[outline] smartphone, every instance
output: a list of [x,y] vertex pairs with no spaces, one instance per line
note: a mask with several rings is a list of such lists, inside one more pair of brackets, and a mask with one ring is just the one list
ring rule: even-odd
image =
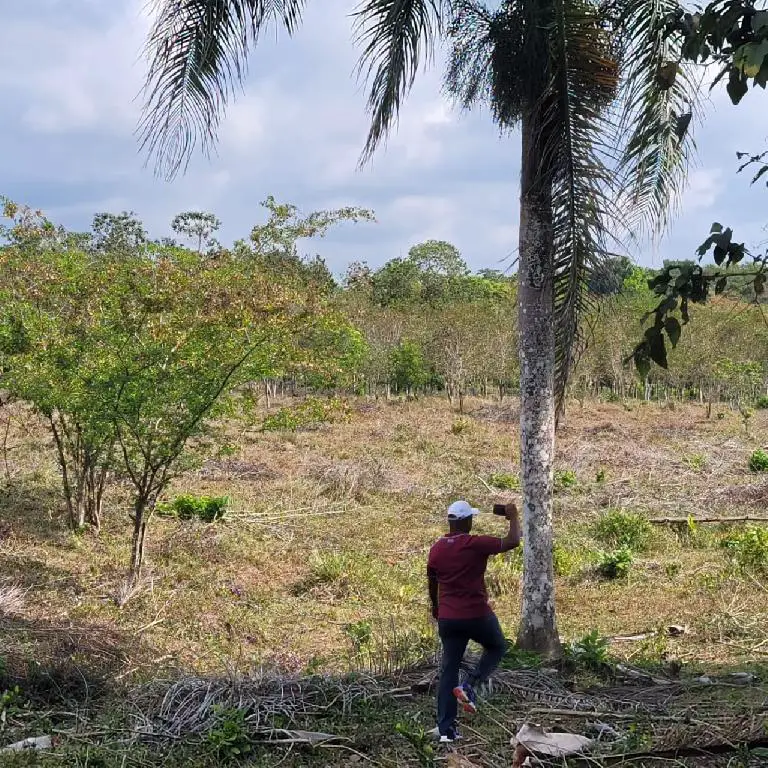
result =
[[493,514],[500,516],[506,516],[506,505],[498,503],[493,505]]

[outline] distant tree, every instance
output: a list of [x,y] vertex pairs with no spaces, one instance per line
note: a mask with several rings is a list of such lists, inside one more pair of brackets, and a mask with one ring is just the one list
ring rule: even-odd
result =
[[416,262],[408,259],[397,258],[388,262],[373,274],[371,278],[373,300],[378,305],[384,307],[402,305],[421,301],[423,287],[422,282],[423,275]]
[[208,248],[212,248],[218,245],[213,235],[221,228],[221,221],[212,213],[189,211],[176,215],[171,224],[173,231],[190,239],[195,243],[196,251],[202,254],[204,245]]
[[429,240],[411,247],[408,253],[408,260],[413,263],[424,273],[451,277],[464,275],[468,274],[468,269],[457,248],[447,241]]
[[100,213],[95,216],[92,223],[93,241],[93,246],[98,252],[116,254],[126,254],[134,252],[148,242],[148,236],[143,225],[134,212],[124,212],[118,214]]
[[392,374],[392,384],[397,391],[404,392],[410,395],[429,381],[430,374],[424,358],[423,352],[419,344],[413,341],[405,339],[390,353],[390,362]]

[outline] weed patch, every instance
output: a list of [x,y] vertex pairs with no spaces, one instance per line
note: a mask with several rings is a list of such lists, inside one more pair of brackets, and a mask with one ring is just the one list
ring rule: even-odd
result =
[[156,511],[159,516],[172,517],[186,521],[195,519],[207,523],[211,523],[221,520],[225,515],[230,501],[228,496],[215,497],[207,496],[197,496],[190,494],[176,496],[171,502],[162,502],[157,504]]
[[768,452],[762,448],[758,448],[749,457],[748,466],[751,472],[768,472]]
[[740,571],[768,575],[768,527],[749,526],[746,530],[729,535],[721,540],[721,546],[726,552],[731,561],[732,565]]
[[601,553],[598,560],[597,567],[598,572],[604,579],[613,580],[628,576],[634,560],[632,552],[629,548],[623,547],[613,551]]
[[639,514],[615,510],[606,513],[596,522],[593,528],[593,535],[601,542],[617,549],[625,548],[640,552],[648,549],[654,534],[653,526],[646,518]]
[[490,475],[488,479],[488,484],[493,487],[502,490],[520,490],[521,485],[518,476],[512,473],[504,472],[497,472]]

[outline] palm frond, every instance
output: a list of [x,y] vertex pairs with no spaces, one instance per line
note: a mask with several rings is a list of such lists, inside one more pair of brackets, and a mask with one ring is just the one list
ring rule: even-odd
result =
[[698,106],[699,84],[694,74],[693,65],[682,60],[680,41],[666,34],[665,30],[669,17],[679,6],[678,0],[626,0],[617,19],[618,33],[622,41],[623,73],[621,115],[622,129],[626,136],[620,166],[626,198],[625,203],[633,212],[632,224],[654,232],[664,228],[675,210],[695,151],[695,144],[687,126]]
[[355,37],[362,50],[358,71],[370,84],[367,106],[371,116],[371,123],[361,162],[366,162],[397,120],[402,101],[412,87],[422,59],[431,59],[435,39],[442,33],[450,0],[364,0],[355,12]]
[[144,108],[138,130],[142,150],[155,159],[155,172],[170,178],[186,167],[193,152],[198,145],[207,153],[215,143],[218,128],[229,99],[243,80],[249,49],[265,26],[273,20],[293,33],[299,21],[306,0],[158,0],[155,4],[156,17],[146,45],[149,68],[143,92]]
[[468,109],[477,104],[489,106],[495,122],[502,128],[511,128],[519,122],[525,98],[526,68],[532,63],[527,60],[525,48],[526,21],[521,2],[517,0],[505,0],[499,9],[492,13],[483,5],[473,0],[455,0],[452,6],[452,19],[448,29],[448,36],[451,41],[451,52],[445,80],[445,90],[460,103],[463,108]]
[[616,181],[610,167],[615,163],[613,148],[616,127],[611,116],[619,81],[619,65],[609,32],[605,29],[599,9],[584,0],[556,0],[550,42],[551,84],[540,106],[547,138],[543,165],[551,177],[553,222],[555,345],[555,388],[558,411],[562,405],[568,376],[585,339],[580,330],[580,322],[594,306],[587,286],[590,275],[610,253],[611,233],[621,215],[614,203]]

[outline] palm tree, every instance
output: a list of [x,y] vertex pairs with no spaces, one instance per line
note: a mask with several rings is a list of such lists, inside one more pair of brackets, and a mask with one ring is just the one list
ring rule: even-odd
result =
[[[368,159],[389,131],[425,57],[441,39],[451,45],[446,87],[467,108],[484,102],[501,128],[522,128],[519,266],[519,316],[521,371],[521,455],[524,508],[525,570],[519,645],[552,655],[559,650],[555,611],[552,553],[553,464],[556,418],[562,407],[567,379],[580,345],[579,321],[589,302],[587,279],[621,230],[662,223],[684,173],[690,143],[685,131],[690,118],[689,99],[695,85],[681,67],[678,46],[665,35],[666,16],[678,6],[672,0],[502,0],[492,11],[472,0],[363,0],[353,15],[357,41],[362,47],[359,68],[370,87],[367,103],[372,121],[361,159]],[[299,23],[305,0],[161,0],[147,48],[150,63],[140,135],[143,147],[157,160],[157,171],[171,177],[182,171],[198,144],[205,152],[213,145],[225,107],[244,77],[247,55],[269,23],[280,23],[291,34]]]

